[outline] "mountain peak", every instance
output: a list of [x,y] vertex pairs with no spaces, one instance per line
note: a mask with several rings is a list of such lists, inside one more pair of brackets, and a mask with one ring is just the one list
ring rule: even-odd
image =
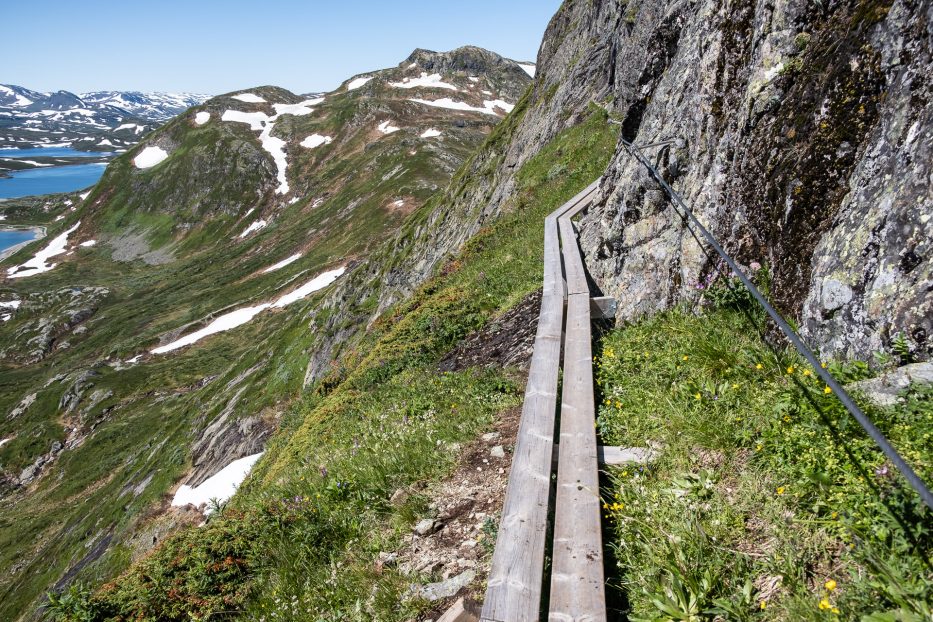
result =
[[504,57],[494,52],[475,46],[463,46],[447,52],[438,52],[421,48],[416,48],[400,66],[409,66],[415,63],[425,70],[431,72],[459,71],[469,73],[492,73],[505,70],[525,73],[518,62]]

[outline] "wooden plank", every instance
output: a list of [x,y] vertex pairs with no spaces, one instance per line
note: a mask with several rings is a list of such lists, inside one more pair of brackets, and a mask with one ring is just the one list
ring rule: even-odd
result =
[[560,432],[560,449],[558,466],[549,621],[606,621],[606,614],[595,423],[589,307],[589,294],[570,294],[568,303]]
[[579,247],[570,218],[585,206],[577,206],[560,217],[558,221],[568,292],[560,434],[560,449],[558,463],[549,619],[556,622],[575,621],[601,622],[606,620],[606,612],[595,418],[595,409],[592,370],[590,295]]
[[569,217],[559,218],[558,223],[563,251],[564,267],[566,276],[568,296],[575,294],[586,294],[589,298],[589,290],[585,268],[576,238],[574,227]]
[[544,290],[518,434],[481,617],[484,622],[530,622],[539,620],[544,580],[544,560],[552,467],[551,463],[557,406],[557,393],[566,291],[557,217],[591,199],[597,187],[594,183],[545,219]]
[[[629,464],[642,465],[649,464],[655,460],[658,455],[656,451],[650,448],[636,447],[626,447],[597,445],[597,460],[598,464],[608,466],[617,466]],[[560,447],[559,443],[555,443],[553,448],[552,461],[552,467],[556,470],[558,464]]]

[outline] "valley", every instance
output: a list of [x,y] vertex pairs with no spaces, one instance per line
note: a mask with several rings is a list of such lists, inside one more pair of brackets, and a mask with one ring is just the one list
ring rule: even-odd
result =
[[[565,0],[548,23],[534,64],[469,45],[443,53],[419,48],[393,66],[346,75],[333,91],[307,94],[255,83],[209,98],[136,98],[134,93],[46,94],[0,87],[0,105],[31,113],[6,141],[30,146],[27,167],[51,171],[56,148],[68,162],[108,160],[93,187],[0,200],[2,226],[45,235],[15,246],[0,261],[0,619],[27,622],[239,620],[307,622],[409,622],[520,619],[921,622],[933,616],[929,484],[933,479],[932,217],[933,106],[930,8],[913,0],[694,2]],[[119,144],[104,133],[59,148],[23,133],[58,105],[72,110],[123,111],[98,129],[134,132]]]

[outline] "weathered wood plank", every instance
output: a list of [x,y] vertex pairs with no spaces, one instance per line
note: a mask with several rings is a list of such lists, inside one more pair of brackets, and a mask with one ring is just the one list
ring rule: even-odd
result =
[[[597,445],[597,460],[598,464],[608,466],[617,466],[630,464],[637,465],[642,465],[649,464],[657,458],[658,452],[651,448],[643,447],[626,447]],[[560,448],[559,443],[555,443],[553,447],[552,466],[555,470],[558,464]]]
[[586,206],[579,205],[561,216],[558,221],[568,292],[564,355],[560,434],[549,616],[551,621],[606,621],[606,611],[603,560],[592,366],[590,295],[580,251],[570,218]]
[[559,454],[549,621],[606,621],[606,614],[595,424],[595,409],[593,392],[591,342],[588,294],[569,294],[565,347]]
[[544,579],[544,555],[552,468],[551,461],[557,404],[557,392],[566,290],[559,240],[558,217],[591,198],[596,188],[594,183],[545,219],[544,291],[519,429],[481,618],[485,622],[531,622],[539,619]]
[[563,251],[564,267],[567,283],[567,295],[580,294],[586,294],[589,298],[589,288],[585,268],[576,238],[576,234],[570,218],[565,216],[558,220],[558,224]]

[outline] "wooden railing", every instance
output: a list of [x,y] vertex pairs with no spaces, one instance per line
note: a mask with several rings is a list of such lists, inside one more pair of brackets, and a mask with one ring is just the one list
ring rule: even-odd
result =
[[[593,183],[545,219],[545,238],[543,295],[519,430],[481,617],[484,622],[530,622],[538,620],[544,608],[552,621],[606,620],[592,365],[590,321],[591,300],[585,270],[571,219],[592,202],[599,182]],[[560,444],[557,453],[557,489],[555,503],[549,605],[544,606],[545,563],[555,446],[554,440],[562,348],[563,352],[563,385],[560,409]]]

